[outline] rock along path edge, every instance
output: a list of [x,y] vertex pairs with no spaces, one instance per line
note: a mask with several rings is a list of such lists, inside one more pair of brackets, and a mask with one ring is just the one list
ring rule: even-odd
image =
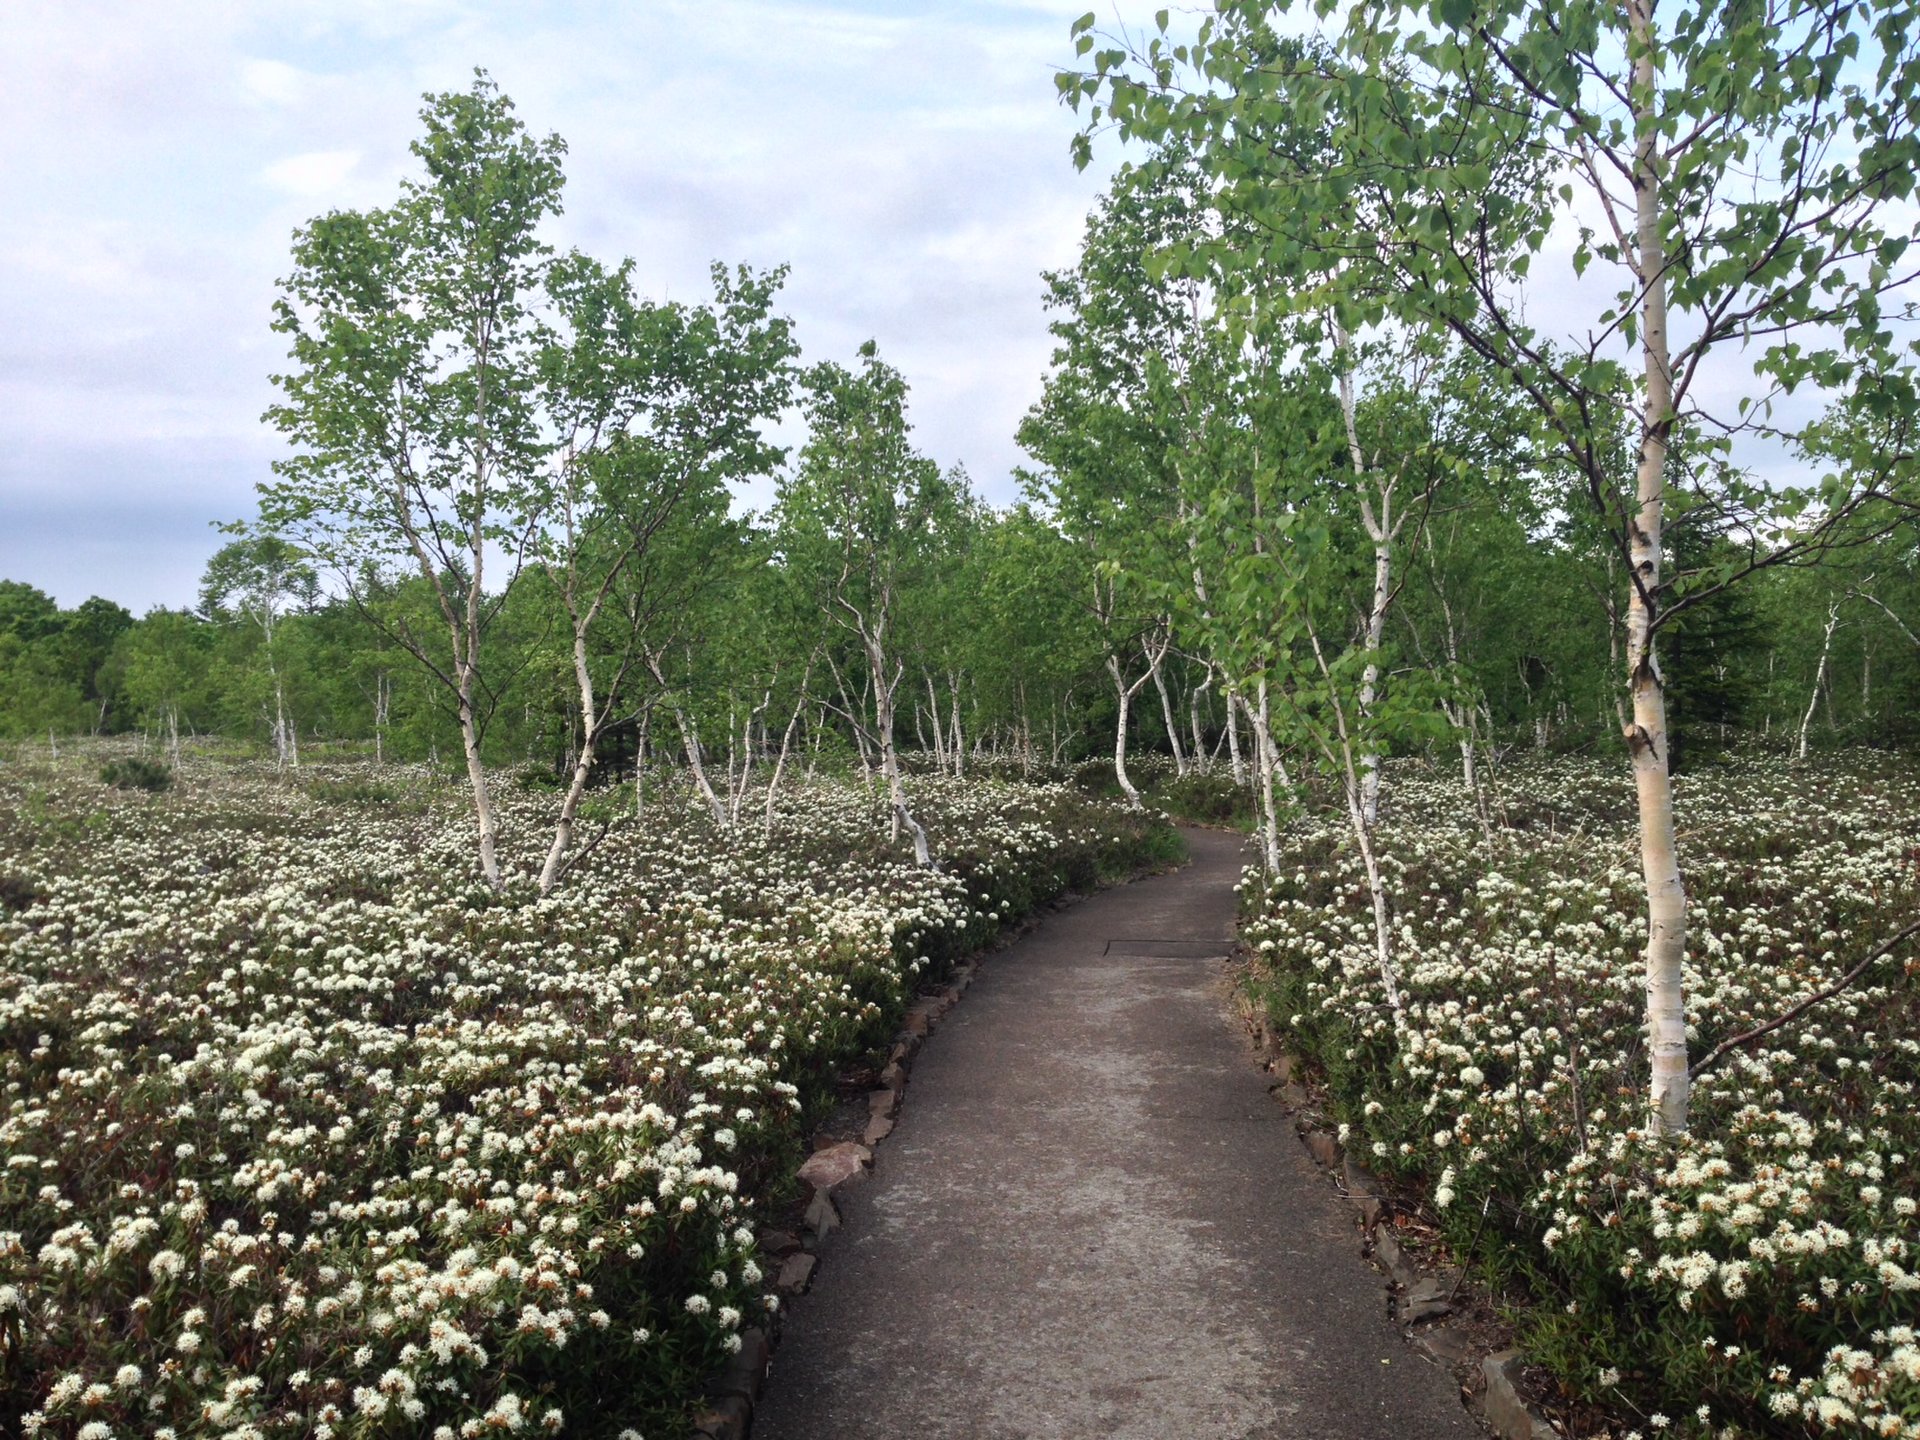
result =
[[1363,1260],[1351,1216],[1311,1163],[1231,1019],[1221,960],[1230,946],[1242,845],[1232,834],[1188,831],[1192,862],[1181,870],[1110,890],[1049,919],[990,961],[915,1061],[907,1102],[868,1182],[842,1198],[846,1230],[830,1244],[810,1294],[793,1302],[753,1427],[754,1440],[1420,1440],[1483,1435],[1461,1405],[1451,1375],[1411,1351],[1390,1321],[1382,1282]]

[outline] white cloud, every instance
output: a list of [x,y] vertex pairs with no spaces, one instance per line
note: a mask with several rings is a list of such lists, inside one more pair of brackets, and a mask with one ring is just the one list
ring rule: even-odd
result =
[[274,187],[301,198],[324,198],[337,192],[359,163],[361,153],[356,150],[330,150],[311,152],[290,156],[268,165],[261,172],[261,178]]
[[277,106],[297,105],[310,91],[310,77],[298,68],[280,61],[265,59],[249,59],[240,64],[240,79],[243,92],[251,98]]
[[[908,8],[870,0],[559,0],[540,6],[437,0],[179,0],[144,7],[103,0],[13,0],[0,49],[0,165],[10,203],[0,209],[0,511],[34,503],[41,536],[57,533],[62,503],[93,545],[56,586],[64,601],[104,588],[129,606],[189,601],[207,549],[195,526],[115,525],[161,488],[220,519],[243,513],[282,440],[260,422],[285,345],[267,323],[293,230],[326,207],[386,204],[409,172],[421,92],[465,85],[476,65],[490,69],[535,132],[557,131],[569,141],[567,207],[553,238],[606,257],[633,255],[650,294],[701,295],[710,260],[793,265],[785,300],[810,358],[842,357],[871,335],[910,379],[919,441],[943,464],[962,460],[990,495],[1012,498],[1013,429],[1037,393],[1048,347],[1037,272],[1068,260],[1099,177],[1076,175],[1066,157],[1075,119],[1056,104],[1052,68],[1072,59],[1067,27],[1085,0],[929,0]],[[0,577],[48,564],[18,528],[0,522]],[[120,544],[128,563],[102,562]]]

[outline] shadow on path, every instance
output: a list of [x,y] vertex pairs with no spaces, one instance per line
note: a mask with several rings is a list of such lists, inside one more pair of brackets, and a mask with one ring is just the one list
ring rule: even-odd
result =
[[829,1243],[813,1293],[793,1303],[753,1429],[755,1440],[1109,1440],[1292,1440],[1417,1440],[1482,1434],[1460,1405],[1451,1377],[1407,1348],[1389,1320],[1384,1286],[1362,1259],[1350,1215],[1313,1167],[1231,1022],[1222,977],[1243,850],[1233,835],[1190,830],[1193,863],[1181,871],[1108,891],[1050,919],[991,960],[918,1057],[898,1127],[877,1153],[873,1180],[845,1198],[846,1229]]

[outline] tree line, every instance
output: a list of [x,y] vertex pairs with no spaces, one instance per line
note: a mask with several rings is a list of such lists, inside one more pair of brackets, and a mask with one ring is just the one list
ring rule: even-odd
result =
[[[1684,899],[1671,777],[1755,730],[1798,752],[1837,739],[1910,744],[1920,657],[1911,437],[1917,402],[1899,215],[1914,183],[1908,12],[1871,23],[1844,5],[1787,18],[1738,10],[1666,29],[1642,6],[1543,28],[1533,4],[1445,9],[1432,32],[1394,6],[1358,6],[1335,36],[1295,39],[1279,6],[1227,0],[1190,41],[1168,31],[1103,46],[1088,16],[1074,30],[1088,68],[1058,77],[1096,136],[1115,131],[1132,146],[1069,268],[1045,278],[1057,352],[1022,430],[1024,502],[998,511],[912,444],[905,380],[876,353],[807,365],[777,304],[784,272],[714,267],[710,301],[654,302],[638,292],[635,264],[554,251],[542,236],[561,203],[563,142],[529,134],[489,79],[427,101],[416,176],[390,208],[323,215],[298,232],[275,316],[291,354],[270,419],[294,446],[261,490],[261,521],[214,558],[197,612],[128,617],[97,600],[66,618],[14,587],[0,664],[48,683],[8,687],[10,732],[144,725],[251,731],[293,767],[301,738],[325,735],[458,765],[472,790],[481,872],[500,884],[489,771],[508,761],[544,765],[561,794],[541,888],[565,875],[583,795],[651,749],[682,762],[717,826],[740,825],[755,766],[773,789],[796,751],[830,748],[884,789],[892,834],[934,864],[899,757],[909,745],[952,774],[989,752],[1037,769],[1106,749],[1119,793],[1141,803],[1128,755],[1151,746],[1179,772],[1223,772],[1253,795],[1267,865],[1309,778],[1331,787],[1366,866],[1381,983],[1398,1008],[1392,893],[1376,850],[1386,755],[1450,753],[1489,830],[1484,772],[1512,747],[1624,743],[1638,798],[1649,905],[1649,1010],[1658,1123],[1685,1129]],[[1572,227],[1570,269],[1615,277],[1557,338],[1529,321],[1535,263]],[[767,514],[735,514],[733,490],[763,475],[777,480]],[[808,437],[791,455],[767,437],[797,407]],[[1756,472],[1742,437],[1769,445],[1787,473]],[[1785,403],[1803,386],[1828,402],[1811,423]]]

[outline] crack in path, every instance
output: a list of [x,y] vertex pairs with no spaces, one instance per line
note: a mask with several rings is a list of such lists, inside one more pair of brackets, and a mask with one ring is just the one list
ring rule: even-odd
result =
[[1193,862],[1183,870],[1108,891],[1048,920],[989,962],[916,1060],[898,1127],[877,1154],[873,1179],[842,1199],[846,1228],[829,1243],[812,1293],[793,1303],[753,1428],[755,1440],[1365,1440],[1420,1440],[1480,1436],[1447,1374],[1410,1351],[1387,1317],[1382,1282],[1361,1258],[1351,1218],[1307,1157],[1236,1031],[1220,983],[1243,848],[1233,835],[1189,831]]

